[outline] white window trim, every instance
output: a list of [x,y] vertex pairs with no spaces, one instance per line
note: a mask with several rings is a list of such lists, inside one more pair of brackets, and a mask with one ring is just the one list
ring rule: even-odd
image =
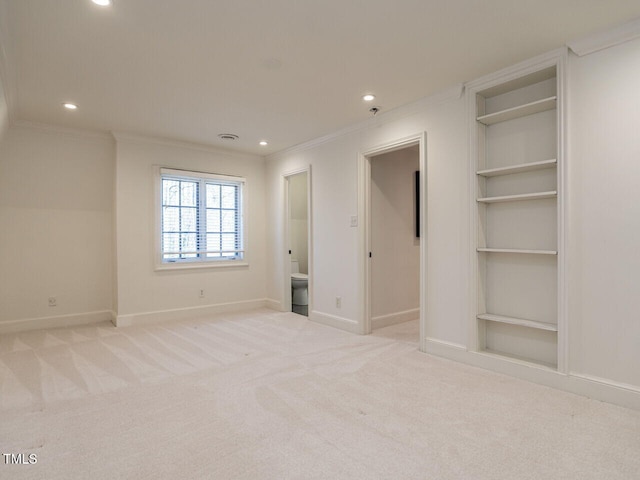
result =
[[[246,223],[247,191],[247,180],[243,177],[190,170],[185,170],[156,165],[154,169],[154,200],[153,205],[155,221],[153,254],[155,271],[164,271],[221,268],[240,267],[249,267],[247,245],[247,227]],[[181,262],[163,262],[162,257],[162,173],[183,177],[204,178],[226,181],[231,181],[242,184],[241,208],[242,212],[241,220],[244,251],[242,260],[205,260]]]

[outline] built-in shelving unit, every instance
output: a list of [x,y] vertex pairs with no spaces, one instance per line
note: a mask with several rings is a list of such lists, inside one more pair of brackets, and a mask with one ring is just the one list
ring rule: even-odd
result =
[[559,335],[561,331],[559,309],[559,257],[563,256],[558,239],[561,228],[559,210],[560,197],[559,166],[562,160],[560,144],[561,105],[558,58],[522,73],[482,80],[468,86],[472,130],[471,161],[474,180],[473,189],[474,273],[476,300],[470,349],[509,361],[557,369],[559,362]]
[[483,320],[508,324],[517,325],[530,328],[545,330],[555,332],[557,332],[557,325],[536,321],[503,316],[498,315],[486,314],[481,314],[476,316],[479,320]]
[[477,201],[483,203],[489,203],[508,202],[530,200],[549,198],[553,198],[557,196],[557,191],[547,191],[545,192],[538,192],[523,194],[510,195],[490,197],[478,198]]
[[477,117],[477,121],[487,126],[502,122],[545,111],[551,110],[556,108],[557,97],[555,96],[550,97],[514,107],[483,115]]
[[557,159],[546,160],[517,165],[482,170],[478,170],[475,174],[485,177],[489,177],[522,173],[538,170],[547,169],[556,167],[557,163]]
[[528,254],[551,255],[557,255],[557,250],[540,250],[514,249],[492,248],[477,248],[477,252],[494,253],[498,253],[521,254]]

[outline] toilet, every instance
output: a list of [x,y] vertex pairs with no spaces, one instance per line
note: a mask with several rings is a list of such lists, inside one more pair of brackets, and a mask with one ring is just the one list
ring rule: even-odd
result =
[[291,275],[292,297],[292,305],[304,306],[308,305],[308,274],[300,273],[298,260],[291,260]]

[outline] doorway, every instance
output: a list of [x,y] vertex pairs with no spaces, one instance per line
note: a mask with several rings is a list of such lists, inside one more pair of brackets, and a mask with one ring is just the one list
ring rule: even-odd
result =
[[284,309],[308,317],[311,297],[310,281],[311,264],[310,205],[310,171],[306,169],[285,175],[286,219],[285,237],[288,245],[288,251],[285,262]]
[[361,255],[362,261],[361,276],[363,288],[361,326],[365,335],[373,332],[422,345],[424,336],[426,316],[424,309],[426,297],[426,153],[426,133],[373,149],[360,156],[360,173],[359,214],[363,221],[361,232]]

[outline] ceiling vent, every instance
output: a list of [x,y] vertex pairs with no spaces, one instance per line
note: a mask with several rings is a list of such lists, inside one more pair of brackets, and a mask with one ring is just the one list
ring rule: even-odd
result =
[[218,134],[218,138],[223,139],[221,140],[232,141],[236,140],[239,138],[238,135],[233,134],[229,133],[221,133],[223,134]]

